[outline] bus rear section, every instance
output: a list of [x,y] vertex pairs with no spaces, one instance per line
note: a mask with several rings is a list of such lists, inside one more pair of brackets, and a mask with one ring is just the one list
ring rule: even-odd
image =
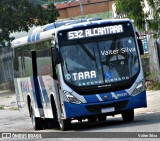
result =
[[140,55],[136,37],[134,29],[130,20],[121,20],[103,21],[74,25],[67,28],[60,29],[56,32],[58,40],[57,48],[59,48],[59,55],[60,62],[57,63],[59,86],[59,91],[61,99],[61,105],[62,109],[59,121],[62,130],[67,130],[71,124],[71,120],[75,119],[82,120],[87,118],[89,121],[106,120],[106,116],[110,115],[121,114],[124,121],[132,121],[134,118],[134,108],[147,107],[146,99],[146,95],[144,78]]

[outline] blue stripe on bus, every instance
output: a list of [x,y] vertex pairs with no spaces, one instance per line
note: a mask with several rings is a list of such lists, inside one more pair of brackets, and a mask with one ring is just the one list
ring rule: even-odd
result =
[[100,23],[101,25],[106,24],[104,25],[109,24],[114,23],[111,21],[101,21]]
[[31,79],[32,88],[33,92],[33,96],[35,100],[36,103],[37,101],[37,104],[38,108],[42,108],[42,106],[41,95],[39,86],[37,77],[34,77],[32,78]]
[[81,28],[85,26],[83,25],[74,25],[71,27],[76,28]]
[[40,34],[37,34],[36,37],[36,41],[40,40]]
[[91,103],[97,101],[95,102],[99,102],[99,100],[96,95],[88,95],[84,96],[84,97],[87,103]]
[[[97,25],[99,25],[99,23],[88,23],[87,26],[90,27]],[[100,24],[101,24],[101,23],[100,22]]]
[[87,116],[103,114],[101,111],[101,109],[99,109],[99,111],[96,110],[92,112],[93,111],[90,111],[85,107],[89,106],[94,108],[95,106],[96,105],[100,107],[102,107],[108,104],[109,105],[111,105],[115,103],[115,104],[119,102],[121,102],[125,100],[128,100],[128,104],[124,107],[117,110],[115,112],[125,111],[126,110],[138,108],[145,107],[147,106],[146,97],[146,93],[145,91],[135,96],[131,96],[123,99],[119,99],[115,101],[115,100],[110,101],[98,102],[91,103],[87,104],[73,104],[68,102],[64,102],[64,105],[66,113],[66,118],[73,118],[82,116],[83,117]]
[[34,35],[28,36],[28,43],[33,42],[40,40],[40,34],[38,34]]
[[104,93],[99,95],[103,101],[107,101],[106,100],[105,96],[108,96],[107,100],[112,100],[116,99],[116,96],[118,100],[119,99],[125,98],[130,96],[125,90],[121,90],[119,91],[118,91],[110,93],[111,92],[107,93]]
[[28,36],[28,42],[31,42],[31,36]]
[[49,99],[46,88],[45,87],[42,76],[40,76],[39,79],[40,84],[42,92],[42,93],[45,103],[49,102]]
[[36,41],[35,40],[35,35],[31,35],[33,36],[30,38],[32,38],[32,42]]

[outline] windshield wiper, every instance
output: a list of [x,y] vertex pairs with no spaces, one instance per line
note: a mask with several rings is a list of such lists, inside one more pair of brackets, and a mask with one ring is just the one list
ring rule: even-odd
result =
[[94,57],[91,52],[88,50],[84,44],[80,44],[80,46],[90,58],[91,60],[96,61],[95,55]]

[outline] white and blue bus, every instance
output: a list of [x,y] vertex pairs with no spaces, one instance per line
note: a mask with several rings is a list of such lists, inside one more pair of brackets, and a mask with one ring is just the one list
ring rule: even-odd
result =
[[76,120],[81,121],[86,119],[90,122],[97,121],[105,121],[107,116],[113,116],[120,113],[125,122],[134,120],[134,108],[147,107],[145,85],[143,71],[141,60],[141,42],[137,38],[135,30],[130,19],[114,19],[112,20],[108,20],[88,21],[71,24],[66,25],[23,38],[15,39],[12,43],[14,59],[14,79],[17,102],[20,110],[23,112],[27,111],[31,118],[34,129],[36,130],[59,127],[63,130],[71,130],[72,120]]

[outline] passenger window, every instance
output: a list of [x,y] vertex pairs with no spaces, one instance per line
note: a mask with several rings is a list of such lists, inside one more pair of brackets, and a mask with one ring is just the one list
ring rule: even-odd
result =
[[37,53],[37,68],[38,74],[39,76],[44,75],[48,75],[52,74],[52,65],[51,54],[51,50],[50,48],[46,48],[46,49],[39,50],[35,53]]

